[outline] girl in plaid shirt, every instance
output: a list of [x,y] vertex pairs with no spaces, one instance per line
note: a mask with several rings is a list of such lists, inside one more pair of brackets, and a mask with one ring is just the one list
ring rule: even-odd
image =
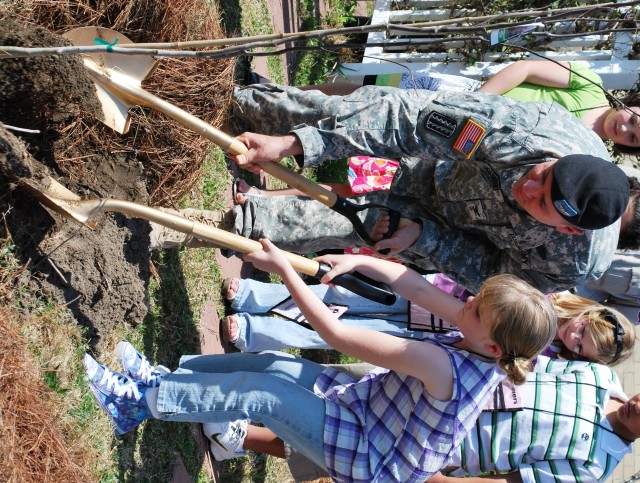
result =
[[[507,376],[517,385],[524,381],[532,359],[551,341],[556,331],[556,313],[547,297],[516,277],[503,275],[487,280],[477,297],[470,297],[465,303],[438,290],[413,271],[401,265],[367,257],[330,257],[332,268],[323,281],[328,282],[338,274],[355,270],[389,284],[398,294],[447,319],[455,320],[463,335],[454,332],[430,341],[407,340],[372,331],[342,325],[322,302],[312,294],[279,250],[267,240],[262,240],[264,250],[247,256],[258,268],[279,274],[309,322],[333,348],[379,367],[358,380],[338,371],[284,354],[235,354],[183,357],[178,370],[167,374],[153,367],[135,350],[129,351],[130,357],[121,357],[126,374],[115,374],[86,355],[87,378],[94,393],[121,435],[147,418],[217,424],[220,429],[209,437],[223,448],[214,456],[231,457],[247,449],[275,452],[283,456],[283,439],[324,469],[337,481],[423,481],[437,472],[474,424],[497,384]],[[230,435],[223,423],[243,418],[263,424],[279,438],[260,440],[263,428],[234,426]],[[137,375],[156,375],[153,385]]]

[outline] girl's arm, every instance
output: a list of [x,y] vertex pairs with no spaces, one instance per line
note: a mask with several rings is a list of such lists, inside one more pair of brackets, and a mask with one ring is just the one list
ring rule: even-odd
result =
[[426,280],[419,274],[413,270],[397,263],[369,256],[353,255],[326,255],[316,259],[333,267],[330,271],[322,277],[321,282],[330,283],[333,278],[341,274],[356,271],[373,279],[387,284],[399,295],[445,320],[455,323],[457,314],[464,305],[459,299],[444,292]]
[[[345,325],[340,322],[321,300],[314,295],[275,246],[267,240],[261,240],[264,250],[244,257],[258,268],[281,276],[293,299],[310,324],[327,343],[336,350],[369,363],[413,376],[421,380],[429,393],[434,397],[444,400],[450,399],[453,389],[453,371],[448,353],[437,345],[422,341],[403,339],[379,332]],[[434,287],[436,297],[451,297]]]
[[532,84],[543,86],[559,88],[569,88],[570,78],[569,64],[565,62],[561,62],[562,66],[550,61],[518,61],[503,69],[482,85],[478,91],[493,94],[503,94],[525,82]]

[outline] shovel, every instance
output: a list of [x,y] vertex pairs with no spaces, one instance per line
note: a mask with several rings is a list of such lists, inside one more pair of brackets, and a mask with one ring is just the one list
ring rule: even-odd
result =
[[[147,55],[123,55],[104,53],[83,54],[84,65],[95,81],[104,116],[103,122],[118,132],[123,134],[128,131],[130,123],[129,108],[140,105],[157,110],[204,137],[233,155],[243,154],[248,150],[243,143],[174,105],[157,97],[142,89],[140,84],[155,70],[156,60]],[[381,208],[389,212],[390,218],[390,226],[385,237],[390,236],[397,228],[400,217],[399,213],[377,204],[357,205],[343,198],[277,163],[269,162],[261,165],[264,171],[277,178],[346,217],[351,221],[357,234],[369,245],[375,244],[356,213],[371,208]],[[98,27],[82,27],[67,32],[63,36],[78,46],[100,44],[106,45],[133,44],[131,40],[114,30]]]
[[[38,199],[41,203],[62,215],[84,224],[92,229],[96,227],[95,214],[104,211],[112,211],[144,219],[183,233],[211,242],[221,247],[244,253],[251,253],[262,250],[262,243],[199,222],[143,205],[118,199],[91,199],[83,200],[49,176],[37,181],[23,178],[17,180],[19,184]],[[373,280],[359,273],[347,273],[334,278],[332,282],[368,299],[386,305],[392,305],[396,300],[396,295],[384,284]],[[319,279],[330,270],[331,266],[288,252],[282,252],[295,270]]]

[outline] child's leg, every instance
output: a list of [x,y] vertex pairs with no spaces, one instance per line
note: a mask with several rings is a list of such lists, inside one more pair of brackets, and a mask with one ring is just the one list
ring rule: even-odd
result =
[[[374,302],[341,287],[332,287],[323,284],[309,285],[312,292],[326,303],[349,306],[348,313],[352,315],[384,314],[386,319],[402,322],[407,322],[408,301],[400,297],[393,305],[385,305]],[[290,296],[289,292],[284,284],[265,283],[250,279],[241,279],[237,291],[231,303],[232,310],[236,312],[245,312],[251,314],[263,314],[268,312],[272,307]]]
[[244,440],[243,449],[265,454],[280,458],[285,458],[285,448],[283,440],[276,436],[270,429],[253,425],[249,425],[247,429],[247,434]]
[[[284,319],[265,315],[254,315],[246,313],[233,314],[237,322],[237,338],[233,344],[237,348],[244,352],[259,352],[269,350],[281,350],[287,348],[316,349],[326,349],[330,348],[314,329],[308,326]],[[340,321],[346,325],[367,328],[399,337],[424,339],[424,332],[407,330],[408,322],[397,322],[380,318],[369,317],[353,318],[344,315]]]
[[172,374],[195,373],[216,373],[221,374],[243,372],[266,374],[271,374],[296,384],[312,392],[316,380],[320,373],[326,368],[322,365],[281,352],[272,351],[258,354],[233,353],[218,355],[194,355],[182,356],[178,368]]
[[323,437],[324,431],[324,400],[312,392],[313,383],[324,368],[312,362],[276,354],[229,354],[220,356],[196,356],[182,358],[180,370],[164,377],[158,391],[157,408],[160,419],[174,421],[206,423],[245,419],[264,424],[278,436],[299,450],[319,465],[324,465]]

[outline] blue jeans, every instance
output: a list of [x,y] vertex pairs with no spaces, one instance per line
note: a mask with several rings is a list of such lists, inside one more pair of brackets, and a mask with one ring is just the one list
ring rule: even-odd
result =
[[[270,309],[290,296],[286,286],[282,284],[264,283],[249,279],[242,279],[237,292],[230,306],[238,320],[239,334],[235,346],[245,352],[258,352],[268,350],[278,350],[292,347],[306,349],[325,349],[330,348],[322,338],[310,327],[286,319],[265,315]],[[425,332],[408,330],[408,301],[399,297],[394,305],[388,306],[373,302],[340,287],[332,287],[322,284],[309,286],[313,293],[324,302],[349,306],[348,310],[340,319],[343,324],[367,328],[400,337],[422,339]]]
[[333,404],[314,394],[313,387],[324,366],[286,354],[275,353],[250,354],[236,353],[220,355],[182,356],[178,370],[164,377],[159,387],[157,405],[160,419],[168,421],[205,423],[210,422],[224,422],[247,418],[256,423],[262,423],[287,443],[325,470],[323,443],[325,404]]

